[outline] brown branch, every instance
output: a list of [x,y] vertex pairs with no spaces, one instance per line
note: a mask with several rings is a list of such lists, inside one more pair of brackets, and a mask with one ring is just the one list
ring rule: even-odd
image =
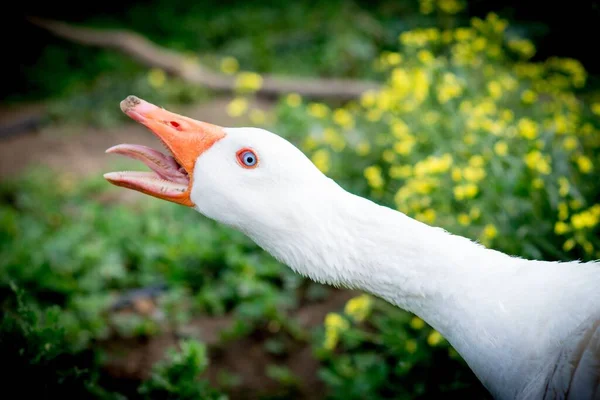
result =
[[[235,78],[208,69],[197,63],[188,61],[185,56],[175,51],[167,49],[156,44],[136,33],[123,30],[102,30],[91,28],[73,26],[67,23],[33,17],[29,17],[30,22],[62,38],[81,44],[117,50],[131,57],[147,67],[157,67],[194,85],[200,85],[213,90],[222,91],[235,91]],[[379,88],[379,83],[370,81],[343,79],[299,78],[288,78],[269,75],[263,75],[263,83],[259,93],[265,95],[276,96],[289,93],[297,93],[305,97],[329,99],[350,100],[358,97],[367,90]]]

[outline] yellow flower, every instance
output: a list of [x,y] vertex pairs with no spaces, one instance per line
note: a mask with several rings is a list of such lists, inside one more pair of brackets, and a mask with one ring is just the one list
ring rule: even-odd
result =
[[166,74],[163,69],[156,68],[152,68],[148,73],[147,79],[151,87],[155,88],[159,88],[163,86],[165,84],[166,80]]
[[566,177],[562,176],[558,178],[559,188],[559,194],[561,197],[565,197],[568,195],[570,190],[570,186],[569,182]]
[[600,213],[595,213],[592,208],[573,215],[571,218],[571,224],[575,230],[579,230],[587,228],[592,228],[598,224],[600,217]]
[[237,72],[239,68],[239,64],[237,60],[233,57],[224,57],[221,61],[221,63],[220,68],[222,72],[228,75],[231,75]]
[[237,91],[247,93],[256,91],[260,89],[262,85],[263,79],[259,74],[252,72],[240,72],[236,78],[235,84],[235,88]]
[[331,312],[326,315],[324,323],[325,328],[335,329],[341,332],[345,331],[349,328],[349,324],[347,320],[343,318],[340,314]]
[[323,138],[325,143],[329,144],[334,151],[338,152],[342,151],[345,147],[346,143],[342,135],[341,135],[334,129],[329,127],[324,129],[323,134]]
[[530,90],[525,90],[521,95],[521,100],[526,104],[532,104],[536,101],[538,97],[536,93],[534,91]]
[[565,251],[569,251],[574,248],[575,244],[576,244],[574,239],[571,238],[571,239],[566,240],[563,245],[564,252]]
[[308,106],[308,113],[312,116],[320,119],[324,118],[328,115],[329,109],[325,104],[321,103],[310,103]]
[[563,235],[568,232],[570,231],[570,229],[569,225],[564,222],[560,221],[557,221],[555,225],[554,230],[557,235]]
[[405,348],[408,353],[412,353],[411,354],[416,352],[418,345],[417,347],[417,343],[414,339],[410,339],[406,341]]
[[396,157],[396,154],[391,150],[387,149],[383,151],[382,156],[383,160],[390,164],[394,162]]
[[399,53],[395,52],[388,52],[386,56],[386,61],[389,65],[394,66],[400,64],[402,61],[402,57]]
[[600,116],[600,102],[598,103],[593,103],[591,106],[591,111],[596,115]]
[[263,124],[265,122],[266,118],[265,112],[259,109],[252,109],[249,114],[249,117],[252,122],[253,123],[259,125]]
[[493,99],[498,99],[502,97],[503,92],[502,87],[500,83],[495,81],[492,81],[488,83],[487,88],[490,95]]
[[372,107],[376,102],[377,95],[375,91],[373,90],[367,90],[361,95],[360,102],[363,107],[368,108]]
[[371,148],[369,142],[363,140],[357,144],[356,149],[357,154],[361,156],[365,156],[365,155],[369,154]]
[[409,154],[412,150],[415,144],[415,143],[414,139],[408,139],[407,137],[407,139],[397,142],[394,144],[393,148],[398,154],[405,155]]
[[464,8],[464,4],[461,2],[457,0],[438,0],[438,5],[439,9],[446,13],[451,14],[455,14],[459,12]]
[[469,165],[473,167],[482,167],[484,164],[484,158],[480,155],[476,154],[478,155],[473,155],[469,160]]
[[461,200],[475,197],[479,191],[478,187],[474,184],[470,183],[469,184],[461,185],[454,187],[453,191],[454,195],[454,196],[457,200]]
[[464,213],[460,213],[457,218],[457,220],[461,225],[466,226],[470,224],[471,222],[470,216]]
[[330,159],[330,155],[328,151],[324,149],[318,149],[312,156],[312,161],[318,169],[324,173],[326,173],[329,171],[331,162]]
[[535,178],[532,182],[532,186],[536,189],[540,189],[544,187],[544,181],[540,178]]
[[367,317],[370,312],[372,304],[371,297],[365,294],[355,297],[351,299],[346,303],[345,308],[345,313],[358,322],[362,321]]
[[580,155],[576,158],[576,162],[580,171],[586,174],[590,172],[593,168],[593,164],[591,160],[586,156],[582,155]]
[[339,108],[334,111],[333,116],[333,121],[338,125],[344,128],[348,129],[353,127],[354,125],[354,120],[352,116],[347,110],[340,108]]
[[443,337],[442,336],[438,331],[434,330],[428,335],[427,342],[429,345],[433,347],[438,345],[439,344],[443,341]]
[[364,175],[366,178],[370,187],[374,189],[381,189],[385,183],[383,179],[380,166],[375,165],[367,167],[364,171]]
[[410,326],[414,329],[419,330],[425,327],[425,322],[420,318],[416,316],[415,316],[411,319],[410,324]]
[[560,202],[558,205],[558,216],[559,220],[563,221],[567,219],[569,215],[569,210],[568,205],[564,202]]
[[525,59],[529,59],[534,55],[536,51],[535,47],[531,41],[524,39],[513,39],[508,42],[508,47],[512,50],[519,54],[519,55]]
[[411,176],[412,174],[412,167],[411,165],[407,165],[399,166],[396,165],[391,167],[389,173],[390,177],[395,178],[393,179],[402,178],[406,178]]
[[456,182],[462,179],[462,173],[460,168],[456,167],[454,167],[451,174],[452,180]]
[[475,207],[473,207],[470,212],[469,215],[473,220],[475,220],[479,218],[481,214],[481,210],[479,208]]
[[533,150],[525,155],[524,160],[526,164],[530,169],[535,170],[543,174],[547,175],[551,172],[550,159],[550,155],[543,156],[539,150]]
[[286,101],[287,105],[293,108],[299,107],[302,103],[302,99],[300,95],[296,93],[291,93],[286,96]]
[[248,102],[245,98],[239,97],[238,97],[234,99],[228,104],[227,109],[228,114],[232,117],[238,117],[242,115],[247,111],[248,107]]
[[497,235],[498,232],[496,227],[492,224],[488,224],[484,227],[483,232],[483,236],[488,239],[494,239]]
[[497,141],[499,142],[495,143],[494,148],[495,153],[500,156],[505,156],[508,152],[508,146],[506,142],[504,141]]
[[470,166],[463,169],[463,175],[465,179],[465,180],[473,182],[478,182],[485,178],[486,174],[485,170],[483,168],[477,167],[472,167]]
[[432,63],[435,59],[435,58],[431,52],[427,50],[420,50],[417,54],[417,58],[424,64],[428,64]]
[[429,208],[418,214],[414,218],[418,220],[425,223],[431,223],[435,222],[436,214],[435,210]]
[[578,142],[576,138],[573,136],[567,136],[563,141],[563,147],[568,151],[574,150],[578,146]]
[[539,128],[537,123],[527,118],[521,118],[518,123],[518,127],[520,135],[530,140],[534,139],[538,136],[538,132]]

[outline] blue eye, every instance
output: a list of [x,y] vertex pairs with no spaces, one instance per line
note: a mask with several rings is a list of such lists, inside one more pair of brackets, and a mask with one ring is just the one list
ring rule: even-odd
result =
[[257,163],[257,157],[256,155],[253,151],[246,149],[239,152],[238,153],[238,158],[242,165],[246,167],[254,167]]

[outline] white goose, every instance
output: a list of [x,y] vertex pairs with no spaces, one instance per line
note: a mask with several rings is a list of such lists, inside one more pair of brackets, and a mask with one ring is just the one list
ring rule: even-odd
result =
[[319,171],[305,155],[285,139],[265,130],[254,128],[224,128],[175,114],[130,95],[120,104],[123,112],[150,129],[165,144],[173,157],[139,145],[119,145],[106,150],[142,160],[154,172],[113,172],[104,175],[109,182],[193,208],[205,216],[240,230],[272,255],[299,273],[321,283],[363,290],[419,316],[442,334],[461,355],[492,395],[499,399],[600,399],[600,263],[532,261],[514,257],[484,247],[468,239],[422,223],[394,210],[349,193]]

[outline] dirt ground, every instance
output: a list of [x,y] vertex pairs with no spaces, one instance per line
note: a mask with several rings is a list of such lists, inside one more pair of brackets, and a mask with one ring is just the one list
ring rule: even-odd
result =
[[[120,143],[137,143],[160,149],[159,141],[145,128],[133,122],[111,129],[62,125],[40,125],[32,122],[44,109],[42,104],[16,109],[0,108],[0,129],[17,125],[21,121],[25,129],[0,137],[0,179],[16,176],[30,167],[50,168],[58,172],[73,174],[86,177],[110,171],[119,156],[104,154],[107,148]],[[312,399],[322,397],[323,387],[316,375],[317,364],[309,345],[295,345],[285,356],[277,357],[267,352],[264,346],[265,336],[256,335],[231,342],[224,346],[217,346],[220,331],[228,327],[232,321],[231,317],[211,318],[199,316],[186,326],[186,332],[206,342],[210,346],[211,362],[208,374],[210,380],[216,383],[224,370],[241,378],[240,384],[229,392],[231,399],[258,399],[269,393],[270,398],[278,394],[284,398]],[[130,388],[132,396],[140,379],[148,376],[151,365],[162,358],[166,349],[176,344],[181,335],[181,331],[165,333],[145,340],[135,339],[112,338],[100,344],[109,354],[106,364],[107,378],[106,385]],[[184,115],[223,126],[243,126],[249,122],[242,119],[232,120],[225,111],[230,98],[222,97],[206,103],[179,109],[168,108]],[[333,295],[321,303],[313,304],[297,310],[295,315],[303,327],[308,328],[321,324],[327,312],[338,309],[354,294],[346,291],[334,291]],[[281,384],[267,376],[266,367],[270,365],[286,365],[300,381],[300,389],[290,394]],[[119,201],[134,201],[144,195],[134,191],[122,190]],[[263,100],[252,105],[268,111],[271,104]],[[137,168],[145,168],[136,162],[131,162]]]

